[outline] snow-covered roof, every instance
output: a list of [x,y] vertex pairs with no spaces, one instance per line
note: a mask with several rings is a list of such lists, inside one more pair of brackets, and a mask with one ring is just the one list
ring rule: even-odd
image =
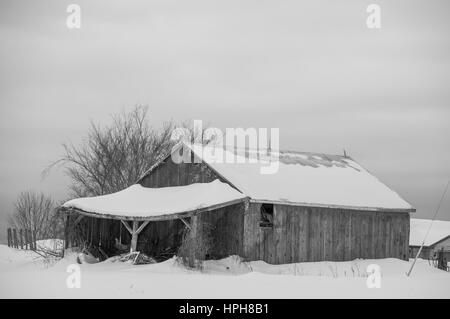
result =
[[100,215],[112,218],[144,218],[159,217],[167,215],[180,214],[187,213],[199,210],[207,210],[225,204],[230,204],[240,202],[247,197],[225,183],[216,180],[209,183],[199,183],[186,186],[155,188],[146,188],[138,184],[133,185],[121,191],[106,195],[91,197],[73,199],[63,204],[64,208],[74,208],[87,214]]
[[[196,145],[188,145],[199,158],[203,154],[203,160],[219,174],[243,193],[255,201],[290,203],[307,206],[320,206],[370,210],[415,211],[413,207],[394,191],[384,184],[351,158],[342,156],[288,151],[279,151],[264,159],[260,159],[255,163],[250,163],[249,158],[253,151],[246,150],[244,155],[237,150],[230,151],[228,148]],[[261,169],[277,159],[278,156],[279,163],[278,170],[273,174],[262,174]],[[223,161],[228,156],[239,158],[246,163]],[[223,150],[223,155],[219,150]]]
[[[425,237],[425,236],[432,221],[428,219],[410,219],[410,246],[420,246]],[[425,241],[425,246],[431,246],[440,241],[450,236],[450,221],[445,221],[435,220],[432,224],[430,231]]]

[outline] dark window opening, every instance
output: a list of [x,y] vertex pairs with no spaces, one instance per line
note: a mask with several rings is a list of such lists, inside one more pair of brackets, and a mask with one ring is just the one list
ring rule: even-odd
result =
[[273,227],[273,210],[274,212],[273,204],[262,204],[260,210],[260,227]]

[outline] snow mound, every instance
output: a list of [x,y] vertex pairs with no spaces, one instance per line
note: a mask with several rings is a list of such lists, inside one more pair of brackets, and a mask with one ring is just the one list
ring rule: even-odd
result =
[[251,267],[249,263],[244,262],[242,258],[236,255],[235,255],[219,260],[208,260],[203,262],[202,271],[206,273],[227,274],[231,274],[235,275],[244,274],[248,273],[252,271]]

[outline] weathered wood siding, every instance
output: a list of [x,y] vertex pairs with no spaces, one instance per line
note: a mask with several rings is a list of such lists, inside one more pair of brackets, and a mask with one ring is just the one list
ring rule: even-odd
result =
[[391,257],[404,259],[408,258],[409,232],[409,213],[374,212],[281,205],[274,205],[273,228],[259,227],[260,213],[260,204],[252,203],[245,214],[244,225],[244,256],[250,260],[262,260],[273,264],[314,261],[343,261],[358,258],[384,258]]
[[198,232],[197,236],[198,240],[205,240],[209,237],[212,243],[212,250],[209,256],[204,256],[208,259],[218,259],[233,255],[243,255],[244,227],[244,203],[241,203],[202,213],[198,215]]
[[211,168],[203,162],[199,163],[183,163],[177,164],[169,157],[152,171],[149,175],[145,176],[141,181],[141,185],[145,187],[154,188],[176,186],[182,186],[197,183],[205,183],[214,181],[216,179],[223,181]]
[[185,226],[181,220],[177,219],[176,220],[172,220],[149,222],[139,235],[137,245],[137,250],[144,252],[149,255],[154,256],[158,255],[168,249],[176,249],[180,246]]

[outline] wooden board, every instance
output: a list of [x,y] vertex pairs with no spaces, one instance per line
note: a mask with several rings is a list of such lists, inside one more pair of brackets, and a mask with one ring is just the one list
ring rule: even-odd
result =
[[404,259],[408,258],[409,224],[409,213],[373,212],[326,208],[305,207],[289,205],[274,205],[274,224],[272,228],[263,227],[259,226],[261,203],[251,203],[249,208],[244,217],[244,257],[249,260],[262,260],[274,264],[313,261],[339,261],[352,260],[356,258],[385,258],[390,257]]

